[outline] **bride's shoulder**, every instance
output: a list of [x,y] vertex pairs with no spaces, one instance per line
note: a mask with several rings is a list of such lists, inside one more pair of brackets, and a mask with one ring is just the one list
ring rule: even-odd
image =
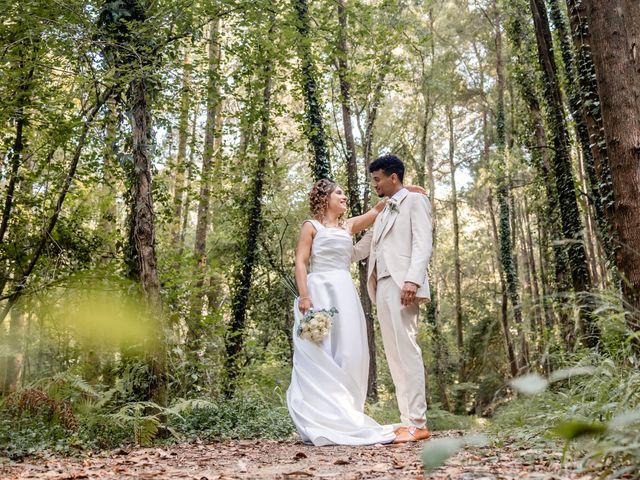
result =
[[308,219],[304,221],[303,220],[301,227],[302,230],[306,229],[311,231],[314,233],[321,229],[322,228],[322,224],[318,221],[314,219]]

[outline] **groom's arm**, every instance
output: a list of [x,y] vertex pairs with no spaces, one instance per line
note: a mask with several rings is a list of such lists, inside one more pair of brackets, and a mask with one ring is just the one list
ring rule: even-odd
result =
[[369,230],[361,239],[361,240],[356,243],[353,248],[351,260],[353,262],[358,262],[367,258],[370,254],[370,249],[373,236],[373,231]]
[[426,277],[426,273],[432,250],[432,229],[431,206],[427,196],[421,195],[417,198],[415,198],[410,212],[411,218],[412,249],[411,256],[411,262],[405,278],[405,282],[410,282],[420,286],[424,284]]

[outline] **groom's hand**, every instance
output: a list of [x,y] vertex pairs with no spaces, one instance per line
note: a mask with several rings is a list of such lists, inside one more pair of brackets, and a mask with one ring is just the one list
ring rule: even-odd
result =
[[409,282],[405,282],[403,287],[401,291],[401,304],[405,307],[410,305],[414,302],[416,298],[416,294],[418,287],[415,283]]

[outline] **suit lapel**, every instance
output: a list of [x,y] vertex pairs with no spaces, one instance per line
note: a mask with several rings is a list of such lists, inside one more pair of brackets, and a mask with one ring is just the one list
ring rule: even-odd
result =
[[[379,239],[386,224],[382,222],[382,217],[383,213],[382,213],[377,216],[374,226],[373,231],[373,242],[376,243]],[[387,219],[388,221],[388,217],[387,215]]]
[[[393,226],[399,214],[399,210],[389,212],[386,221],[383,225],[378,225],[378,233],[377,236],[374,228],[374,240],[376,243],[380,242]],[[407,197],[406,195],[397,202],[398,210],[402,204]]]

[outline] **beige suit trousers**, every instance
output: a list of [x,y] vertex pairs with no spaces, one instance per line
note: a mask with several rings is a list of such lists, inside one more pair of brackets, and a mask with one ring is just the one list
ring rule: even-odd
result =
[[421,350],[417,342],[418,305],[412,305],[404,308],[401,303],[401,290],[390,276],[379,280],[377,284],[376,300],[377,312],[380,325],[384,349],[396,391],[396,395],[403,425],[425,428],[427,411],[424,365]]

